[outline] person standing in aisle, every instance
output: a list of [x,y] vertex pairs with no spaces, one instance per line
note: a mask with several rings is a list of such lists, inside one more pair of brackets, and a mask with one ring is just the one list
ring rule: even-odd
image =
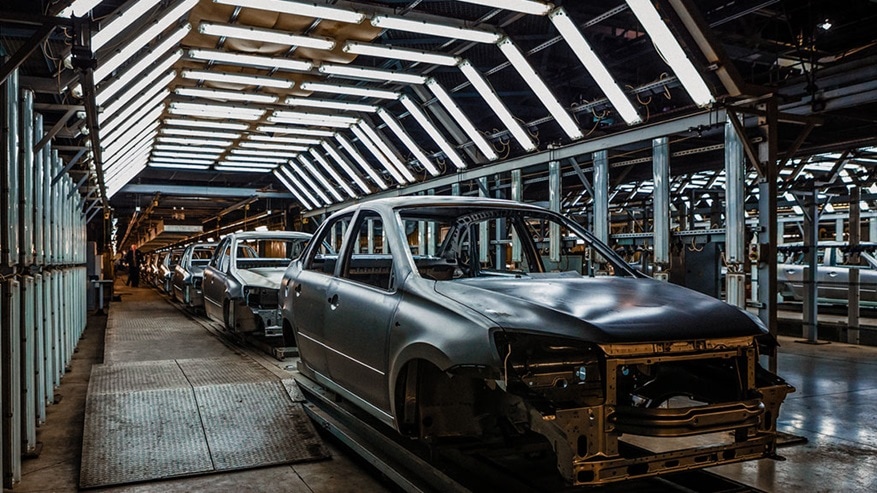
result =
[[140,254],[135,245],[131,245],[130,249],[126,255],[126,262],[128,266],[128,278],[126,284],[135,287],[139,287]]

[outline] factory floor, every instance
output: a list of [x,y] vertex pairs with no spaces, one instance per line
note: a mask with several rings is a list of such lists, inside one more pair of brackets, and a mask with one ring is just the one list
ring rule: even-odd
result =
[[[778,365],[780,375],[798,389],[786,399],[779,421],[779,431],[807,439],[807,443],[779,449],[784,461],[764,460],[717,467],[713,471],[765,491],[785,492],[790,491],[877,491],[877,372],[877,348],[836,343],[813,345],[796,342],[800,338],[782,337]],[[86,397],[93,365],[105,365],[104,355],[149,363],[188,357],[197,358],[247,357],[248,352],[235,347],[209,330],[192,325],[183,339],[175,339],[174,335],[145,342],[113,335],[112,327],[107,331],[107,315],[92,315],[69,370],[56,394],[61,398],[48,409],[47,422],[38,429],[42,450],[38,458],[24,460],[22,481],[14,486],[13,492],[65,492],[79,490],[84,423],[86,419]],[[280,465],[91,489],[100,492],[141,492],[226,491],[249,492],[362,492],[393,491],[395,487],[384,482],[380,475],[327,435],[322,439],[332,459]],[[169,304],[162,295],[150,288],[129,288],[117,282],[117,292],[122,301],[112,303],[110,320],[135,317],[173,319],[173,324],[197,324],[193,319]],[[275,374],[294,366],[293,361],[277,362],[267,357],[252,356],[253,361],[269,368]]]

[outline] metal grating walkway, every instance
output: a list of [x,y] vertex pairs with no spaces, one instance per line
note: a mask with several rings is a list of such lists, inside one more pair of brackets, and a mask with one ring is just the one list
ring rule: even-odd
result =
[[[132,290],[138,297],[112,305],[105,352],[109,363],[92,367],[87,397],[80,479],[81,489],[322,459],[330,456],[302,408],[300,392],[292,380],[280,379],[254,361],[223,346],[224,353],[204,358],[180,358],[122,362],[123,356],[133,353],[132,341],[150,348],[139,355],[179,354],[179,347],[209,346],[216,341],[212,335],[152,293]],[[155,327],[162,337],[152,337],[148,330]],[[208,353],[218,353],[213,347]]]

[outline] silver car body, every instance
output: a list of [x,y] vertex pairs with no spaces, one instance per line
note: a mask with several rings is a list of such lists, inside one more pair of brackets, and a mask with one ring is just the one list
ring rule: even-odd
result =
[[225,325],[228,330],[244,333],[263,331],[266,336],[281,336],[277,296],[280,280],[290,261],[299,255],[311,237],[310,234],[299,232],[270,232],[246,232],[229,234],[220,241],[209,264],[204,270],[202,282],[205,311],[208,317]]
[[[844,305],[848,303],[850,286],[850,272],[855,268],[859,273],[859,281],[860,299],[863,304],[877,305],[877,258],[874,253],[877,249],[877,243],[864,243],[853,249],[846,243],[833,241],[819,243],[817,247],[817,267],[815,279],[817,286],[817,298],[820,303]],[[783,255],[777,268],[778,288],[786,300],[790,298],[796,301],[803,301],[805,294],[804,270],[807,266],[805,248],[802,243],[791,243],[778,246],[779,253]],[[853,255],[852,249],[858,255]]]
[[175,299],[181,302],[189,308],[196,309],[203,309],[204,302],[202,288],[203,272],[209,263],[217,243],[196,243],[187,246],[178,265],[175,267],[172,282]]

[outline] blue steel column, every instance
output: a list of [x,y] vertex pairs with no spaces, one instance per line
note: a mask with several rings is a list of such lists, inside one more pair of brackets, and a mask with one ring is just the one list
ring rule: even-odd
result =
[[604,243],[608,243],[609,237],[609,175],[608,154],[608,150],[602,150],[593,153],[593,190],[594,194],[593,219],[593,232],[597,238]]
[[[727,303],[743,308],[746,303],[744,262],[746,253],[745,248],[745,209],[744,211],[746,165],[742,143],[733,125],[728,121],[725,125],[725,141],[724,154],[726,181],[725,228],[726,232],[725,249],[725,260],[727,268],[726,283]],[[736,118],[729,113],[728,118]]]
[[[523,192],[522,173],[520,169],[511,171],[511,200],[518,202],[523,202]],[[520,263],[522,260],[521,242],[517,235],[517,231],[513,229],[512,232],[512,256],[511,261],[515,263]]]
[[805,287],[803,305],[803,327],[804,337],[811,343],[816,343],[818,339],[818,287],[817,283],[818,275],[818,259],[816,251],[818,242],[819,230],[818,193],[817,188],[814,184],[812,190],[807,194],[806,205],[806,210],[804,218],[804,237],[805,257],[807,266],[804,270],[803,282]]
[[[553,160],[548,163],[549,179],[549,209],[560,214],[561,208],[561,180],[560,165],[559,161]],[[560,262],[561,233],[559,224],[552,222],[550,226],[549,235],[549,257],[551,262],[558,263]]]
[[653,200],[653,229],[655,278],[666,282],[668,278],[670,237],[669,212],[669,146],[667,137],[659,137],[652,140],[653,150],[653,179],[654,183]]
[[[860,281],[860,269],[849,269],[850,273],[848,297],[848,324],[847,342],[853,344],[860,344],[860,334],[859,330],[860,324],[860,298],[861,294]],[[849,233],[849,246],[854,247],[859,246],[861,234],[861,209],[860,205],[861,197],[861,190],[858,185],[854,185],[850,190]],[[859,259],[859,253],[853,253],[852,264],[855,264]],[[857,249],[851,248],[852,252]]]

